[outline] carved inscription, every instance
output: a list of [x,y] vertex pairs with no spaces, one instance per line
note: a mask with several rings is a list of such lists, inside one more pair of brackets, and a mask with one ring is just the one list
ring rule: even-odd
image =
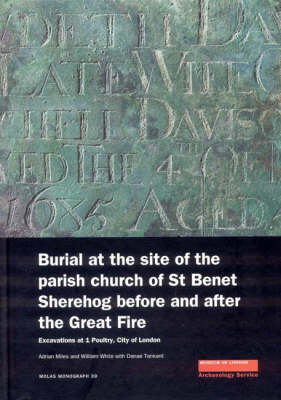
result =
[[148,1],[83,1],[71,2],[63,0],[56,7],[51,4],[47,13],[43,0],[38,0],[31,11],[29,2],[23,0],[19,9],[0,4],[0,198],[1,202],[0,229],[2,236],[110,236],[281,235],[280,201],[281,189],[281,12],[274,2],[232,0]]

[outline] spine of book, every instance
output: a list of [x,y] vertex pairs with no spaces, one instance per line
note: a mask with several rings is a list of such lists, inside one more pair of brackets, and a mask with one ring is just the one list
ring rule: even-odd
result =
[[7,239],[0,239],[0,277],[1,275],[0,284],[0,295],[1,299],[0,304],[1,317],[0,324],[0,363],[1,367],[0,369],[1,373],[0,384],[0,398],[4,400],[8,400],[8,381],[9,377],[8,368],[8,328],[8,283],[7,244],[8,244]]

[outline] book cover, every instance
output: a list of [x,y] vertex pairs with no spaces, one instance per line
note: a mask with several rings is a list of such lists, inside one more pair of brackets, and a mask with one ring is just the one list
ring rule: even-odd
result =
[[0,166],[1,308],[1,396],[4,400],[69,399],[81,400],[130,398],[141,400],[159,398],[180,400],[189,396],[198,399],[277,399],[279,390],[280,270],[279,264],[281,171],[280,156],[281,103],[281,1],[269,0],[3,0],[0,5]]

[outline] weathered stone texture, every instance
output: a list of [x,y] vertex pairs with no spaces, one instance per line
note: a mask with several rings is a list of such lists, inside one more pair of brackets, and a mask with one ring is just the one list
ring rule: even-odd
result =
[[2,236],[164,236],[281,235],[281,9],[279,1],[261,0],[55,0],[17,0],[0,2],[0,123],[1,144],[0,153],[0,226]]

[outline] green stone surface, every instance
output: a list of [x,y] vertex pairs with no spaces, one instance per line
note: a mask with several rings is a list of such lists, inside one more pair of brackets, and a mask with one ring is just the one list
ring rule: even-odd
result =
[[0,126],[1,141],[0,162],[0,222],[1,236],[21,237],[84,236],[164,236],[281,235],[281,2],[272,0],[21,0],[8,1],[2,0],[0,6]]

